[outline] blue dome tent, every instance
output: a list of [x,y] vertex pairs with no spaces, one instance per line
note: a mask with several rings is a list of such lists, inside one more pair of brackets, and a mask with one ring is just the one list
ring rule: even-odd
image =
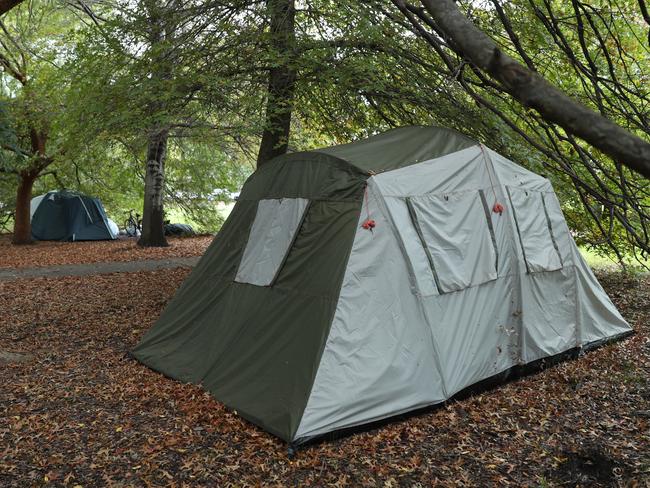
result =
[[36,207],[32,216],[32,237],[37,240],[80,241],[87,240],[109,240],[117,238],[109,226],[109,220],[100,200],[80,193],[65,190],[63,191],[52,191],[43,196],[35,197],[32,202]]

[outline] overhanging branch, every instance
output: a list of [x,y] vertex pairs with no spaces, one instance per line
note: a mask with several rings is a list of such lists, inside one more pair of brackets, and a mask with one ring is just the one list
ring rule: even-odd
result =
[[10,10],[24,1],[25,0],[0,0],[0,15],[4,14]]
[[[437,26],[448,40],[451,48],[478,68],[497,80],[504,90],[526,107],[534,109],[547,121],[558,125],[568,132],[579,137],[623,165],[650,179],[650,144],[568,96],[543,78],[503,52],[492,39],[474,25],[458,8],[452,0],[422,0],[421,2]],[[392,0],[403,11],[406,5],[403,0]]]

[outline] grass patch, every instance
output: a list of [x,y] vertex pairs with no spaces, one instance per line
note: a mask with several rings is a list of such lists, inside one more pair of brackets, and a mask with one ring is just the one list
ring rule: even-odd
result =
[[[579,246],[579,251],[589,266],[593,269],[623,270],[620,264],[614,257],[604,256],[591,249],[584,246]],[[640,263],[631,255],[625,255],[624,260],[628,271],[638,272],[648,271],[646,268],[650,268],[650,259],[645,259]]]

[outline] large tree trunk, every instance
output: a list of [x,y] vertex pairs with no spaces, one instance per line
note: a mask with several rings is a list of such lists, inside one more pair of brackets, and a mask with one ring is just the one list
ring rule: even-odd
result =
[[164,214],[163,203],[164,181],[164,164],[167,148],[168,130],[160,130],[152,132],[148,144],[145,180],[145,189],[142,228],[142,234],[138,242],[139,246],[156,247],[168,246],[164,233]]
[[280,56],[278,65],[270,69],[269,76],[265,121],[257,162],[258,167],[274,157],[287,153],[295,85],[297,75],[294,64],[295,58],[295,7],[294,0],[267,0],[267,8],[270,16],[271,46],[275,56]]
[[[508,93],[525,106],[536,109],[546,121],[556,124],[612,157],[616,161],[650,178],[650,144],[607,119],[579,102],[575,101],[543,78],[500,50],[494,41],[471,22],[459,9],[454,0],[420,0],[430,15],[433,22],[448,41],[453,50],[498,81]],[[406,4],[404,0],[392,0],[398,7],[405,8]]]
[[32,189],[36,178],[32,175],[28,173],[21,173],[20,180],[17,190],[13,237],[12,240],[13,244],[28,244],[32,242],[30,212],[30,206],[32,195]]

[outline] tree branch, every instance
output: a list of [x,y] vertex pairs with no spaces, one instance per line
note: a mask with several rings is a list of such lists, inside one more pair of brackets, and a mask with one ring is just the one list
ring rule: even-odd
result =
[[4,14],[10,10],[24,1],[25,0],[0,0],[0,15]]
[[[500,50],[494,41],[472,23],[458,8],[453,0],[422,0],[422,3],[444,35],[449,39],[451,48],[499,82],[508,93],[526,107],[534,108],[547,121],[558,125],[568,132],[577,136],[610,156],[615,160],[650,179],[650,144],[566,95],[539,75],[524,66]],[[403,0],[392,0],[402,10],[405,4]]]

